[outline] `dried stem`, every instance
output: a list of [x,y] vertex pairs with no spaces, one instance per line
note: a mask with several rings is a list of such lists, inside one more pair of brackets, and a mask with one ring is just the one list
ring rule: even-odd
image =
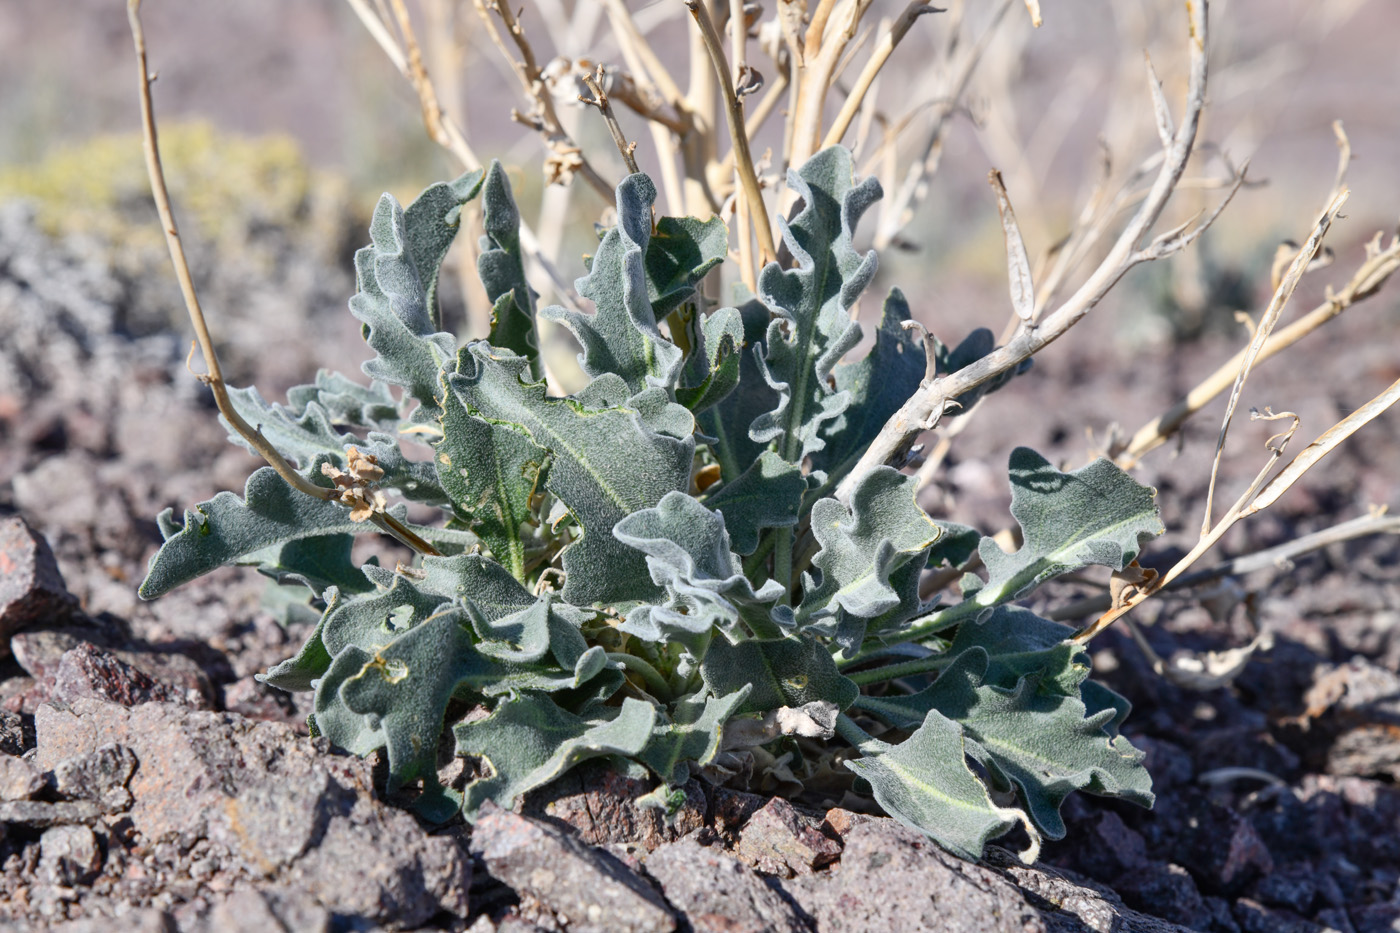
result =
[[948,402],[1024,362],[1066,332],[1092,310],[1128,270],[1146,261],[1167,255],[1189,243],[1192,233],[1175,231],[1142,248],[1137,245],[1158,220],[1182,176],[1193,147],[1205,98],[1207,72],[1206,51],[1208,1],[1190,5],[1190,76],[1185,112],[1154,182],[1143,201],[1102,262],[1072,296],[1039,323],[1024,328],[1011,341],[969,366],[925,384],[891,417],[856,466],[838,487],[838,497],[846,502],[859,477],[882,464],[902,459],[918,436],[943,412]]
[[[1387,248],[1380,250],[1379,235],[1368,246],[1368,256],[1345,286],[1298,320],[1279,330],[1265,343],[1255,359],[1256,366],[1283,351],[1339,315],[1354,304],[1371,296],[1400,268],[1400,236],[1395,237]],[[1115,453],[1115,461],[1126,470],[1135,467],[1147,453],[1163,444],[1180,430],[1184,423],[1230,387],[1244,363],[1247,348],[1241,350],[1202,381],[1170,409],[1138,430],[1125,447]]]
[[735,149],[735,164],[749,208],[750,219],[758,238],[760,264],[764,265],[776,259],[777,254],[768,217],[754,167],[745,126],[742,106],[737,97],[720,40],[710,16],[698,0],[684,0],[697,25],[706,51],[711,61],[725,104],[724,110]]
[[1322,241],[1332,222],[1347,199],[1348,193],[1344,188],[1332,198],[1302,249],[1298,252],[1255,329],[1241,366],[1236,377],[1218,438],[1207,491],[1202,530],[1204,536],[1212,526],[1212,514],[1215,488],[1224,446],[1241,393],[1263,345],[1267,342],[1285,307],[1309,265],[1321,249]]
[[605,75],[604,65],[599,64],[595,75],[584,75],[583,80],[593,97],[577,96],[581,102],[596,107],[600,112],[627,167],[629,174],[637,174],[639,171],[634,154],[636,143],[627,141],[612,109],[609,97],[603,89],[601,83]]
[[[148,69],[145,39],[140,17],[140,0],[128,0],[128,16],[139,73],[139,90],[143,135],[143,149],[154,200],[162,225],[174,270],[207,370],[199,379],[212,390],[218,410],[228,423],[290,486],[307,495],[325,501],[338,500],[337,490],[315,485],[300,474],[262,434],[239,414],[231,402],[214,345],[195,288],[174,216],[164,175],[150,86],[152,78]],[[439,554],[435,548],[388,513],[376,511],[369,517],[376,525],[405,544],[424,554]]]
[[912,0],[883,36],[863,68],[821,145],[824,148],[839,144],[861,107],[867,93],[897,46],[920,16],[945,11],[932,6],[923,0]]

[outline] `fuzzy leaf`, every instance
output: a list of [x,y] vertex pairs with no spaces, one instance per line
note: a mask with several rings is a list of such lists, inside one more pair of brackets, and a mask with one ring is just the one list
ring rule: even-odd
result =
[[[279,452],[306,471],[319,456],[342,470],[346,465],[346,450],[353,446],[374,457],[385,475],[379,484],[385,488],[396,489],[408,499],[436,505],[444,504],[448,499],[429,462],[407,460],[394,436],[372,431],[365,441],[350,433],[342,433],[333,426],[332,415],[317,401],[308,399],[297,409],[265,401],[255,388],[229,389],[229,395],[236,411],[259,431]],[[240,435],[230,429],[230,442],[256,453]]]
[[362,572],[352,561],[351,554],[354,538],[348,534],[333,534],[296,539],[248,556],[247,562],[257,561],[257,570],[284,585],[299,584],[306,586],[317,599],[327,588],[333,586],[342,592],[353,593],[365,592],[373,588]]
[[[845,616],[871,620],[903,605],[906,618],[918,610],[917,588],[898,590],[892,585],[892,575],[912,561],[922,570],[926,562],[925,553],[942,531],[916,503],[917,480],[888,467],[881,467],[862,477],[852,493],[850,509],[834,498],[816,501],[811,512],[811,531],[822,547],[812,562],[820,572],[820,580],[804,574],[804,598],[796,613],[799,627],[821,623],[825,632],[840,624]],[[865,635],[861,625],[843,632],[840,642],[852,654]]]
[[911,318],[908,303],[898,288],[891,290],[884,303],[880,325],[872,350],[859,362],[839,364],[833,372],[837,392],[846,392],[850,398],[849,407],[824,427],[825,447],[812,455],[812,468],[827,472],[826,486],[831,487],[849,471],[888,420],[919,387],[927,371],[925,355],[919,343],[900,325]]
[[794,259],[794,268],[785,271],[776,261],[763,269],[758,280],[758,294],[775,318],[767,328],[763,378],[780,394],[777,406],[754,420],[749,431],[751,439],[762,444],[776,441],[779,454],[795,464],[826,446],[821,436],[826,426],[845,411],[851,400],[849,392],[833,390],[826,381],[841,358],[860,341],[861,328],[851,320],[851,308],[876,271],[874,251],[861,255],[852,246],[852,234],[863,212],[882,195],[879,183],[872,178],[854,185],[852,159],[848,151],[834,146],[815,155],[800,169],[788,172],[788,186],[802,198],[803,208],[789,224],[779,217],[784,242]]
[[633,394],[649,386],[675,387],[683,362],[683,352],[661,333],[648,290],[647,253],[652,234],[651,207],[657,195],[653,183],[643,174],[626,177],[617,188],[617,224],[604,236],[592,261],[589,273],[575,282],[579,295],[593,302],[596,310],[593,314],[552,306],[542,310],[542,316],[567,326],[583,348],[578,360],[586,373],[594,378],[609,373],[621,377]]
[[664,496],[657,506],[637,511],[618,521],[612,532],[619,541],[647,555],[646,564],[652,581],[665,589],[668,599],[664,605],[644,605],[630,612],[621,630],[649,641],[675,640],[696,646],[716,628],[729,632],[740,619],[754,618],[762,626],[767,620],[771,605],[784,593],[781,584],[770,580],[756,592],[745,575],[737,555],[732,552],[723,517],[683,492],[673,491]]
[[963,730],[935,711],[903,742],[882,753],[844,762],[846,766],[871,784],[876,801],[894,819],[933,838],[941,846],[966,859],[979,860],[988,841],[1008,831],[1016,822],[1010,811],[994,805],[986,788],[966,764]]
[[986,767],[1000,789],[1016,788],[1036,826],[1049,838],[1062,839],[1066,829],[1058,810],[1066,797],[1075,790],[1123,798],[1148,807],[1152,804],[1151,777],[1141,765],[1143,756],[1121,736],[1111,737],[1106,727],[1117,717],[1113,708],[1089,713],[1077,690],[1067,694],[1066,684],[1082,682],[1089,671],[1067,652],[1057,652],[1062,670],[1048,669],[1021,677],[1012,690],[985,683],[989,657],[984,649],[975,647],[960,653],[933,685],[910,697],[862,698],[861,706],[903,727],[919,720],[919,712],[936,713],[961,725],[968,740],[968,752]]
[[748,470],[723,486],[706,500],[706,506],[722,513],[736,553],[744,555],[752,554],[758,547],[760,531],[767,528],[791,527],[797,524],[807,483],[801,469],[769,451],[764,451]]
[[322,369],[317,372],[314,383],[288,388],[288,407],[295,412],[305,412],[311,403],[316,403],[325,411],[332,424],[369,429],[392,435],[397,431],[399,420],[397,403],[386,385],[376,381],[367,386],[360,384],[337,372]]
[[937,523],[943,531],[929,553],[927,564],[929,568],[936,568],[945,564],[949,567],[955,569],[963,566],[977,553],[982,535],[975,529],[958,523],[940,520]]
[[729,243],[729,229],[718,216],[702,221],[692,217],[662,217],[656,220],[655,231],[647,245],[645,262],[648,297],[658,320],[677,308],[694,300],[696,288],[708,273],[727,258]]
[[695,414],[715,406],[729,395],[739,383],[741,374],[741,357],[744,345],[744,327],[741,312],[735,308],[722,308],[705,317],[698,331],[699,344],[692,359],[699,378],[696,385],[677,389],[677,400]]
[[721,466],[724,481],[731,482],[742,474],[768,445],[754,441],[749,435],[749,428],[754,420],[778,405],[779,395],[763,378],[763,342],[770,319],[769,310],[757,299],[743,303],[738,309],[742,319],[744,348],[739,355],[739,385],[716,405],[703,412],[698,419],[704,432],[716,439],[711,448]]
[[[563,566],[567,577],[562,598],[575,605],[651,599],[659,591],[647,578],[644,555],[619,541],[611,532],[618,521],[628,514],[656,505],[667,492],[688,489],[695,440],[661,435],[647,425],[638,410],[620,406],[591,409],[576,399],[547,398],[543,384],[525,384],[527,361],[512,355],[496,357],[482,344],[472,344],[459,367],[462,371],[449,377],[449,387],[471,411],[488,420],[518,429],[553,456],[546,484],[578,520],[584,535],[563,551]],[[664,406],[649,419],[652,423],[666,414]]]
[[1153,490],[1140,484],[1108,460],[1100,459],[1072,473],[1062,473],[1030,448],[1018,448],[1011,454],[1012,514],[1023,530],[1023,547],[1008,555],[990,538],[984,538],[978,550],[989,573],[987,582],[974,597],[979,605],[990,606],[1018,598],[1047,579],[1091,565],[1103,565],[1119,571],[1138,556],[1143,542],[1164,532]]
[[316,498],[293,489],[270,466],[256,470],[248,479],[243,498],[225,491],[185,512],[183,525],[174,521],[169,508],[159,518],[165,542],[151,559],[139,593],[142,599],[153,599],[216,568],[233,563],[262,563],[272,547],[303,538],[341,533],[352,534],[378,530],[373,525],[351,522],[349,510],[337,503]]
[[444,437],[435,445],[435,464],[440,485],[492,555],[518,579],[525,579],[527,539],[533,535],[528,526],[535,520],[530,505],[548,458],[546,452],[521,433],[486,421],[468,412],[457,394],[448,392],[442,402],[441,425]]
[[706,697],[702,703],[693,699],[676,703],[673,721],[658,724],[647,744],[636,757],[668,786],[677,786],[689,779],[691,772],[709,765],[718,753],[723,735],[723,727],[747,696],[750,689],[746,686],[724,697]]
[[371,653],[437,612],[446,602],[441,596],[423,593],[404,577],[396,576],[391,589],[374,593],[359,595],[333,589],[326,592],[326,608],[312,633],[295,656],[275,666],[259,678],[272,686],[289,691],[313,690],[315,680],[325,674],[335,656],[350,645]]
[[370,225],[371,244],[355,254],[357,294],[349,301],[352,314],[363,323],[366,342],[379,356],[363,364],[366,374],[377,380],[402,387],[419,402],[425,415],[436,412],[440,370],[453,362],[457,341],[449,334],[441,332],[435,296],[439,270],[459,226],[461,206],[476,196],[482,185],[483,173],[479,169],[452,182],[431,185],[404,211],[390,194],[382,195]]
[[389,767],[389,791],[420,778],[425,790],[418,806],[432,819],[446,819],[455,807],[437,782],[435,761],[447,705],[459,685],[479,689],[496,684],[502,672],[497,664],[476,651],[459,611],[447,611],[424,621],[374,653],[352,646],[340,652],[316,690],[315,725],[332,743],[362,756],[378,748],[387,748]]
[[701,669],[703,679],[712,694],[724,697],[751,684],[752,690],[736,713],[767,712],[783,706],[797,707],[819,700],[835,703],[840,711],[850,706],[859,694],[859,688],[839,672],[827,649],[814,639],[804,635],[774,640],[747,640],[734,645],[721,636],[716,638],[704,658]]
[[657,711],[650,704],[627,697],[620,708],[600,707],[587,720],[558,706],[549,698],[528,692],[501,702],[488,718],[455,725],[456,754],[481,758],[491,775],[474,781],[467,786],[463,809],[469,820],[487,799],[503,807],[512,808],[520,795],[552,781],[585,759],[615,755],[636,756],[651,739]]
[[509,350],[532,361],[532,376],[539,377],[537,336],[535,330],[534,296],[525,277],[519,234],[520,216],[505,172],[494,159],[485,177],[482,189],[482,222],[484,231],[477,263],[479,276],[488,299],[493,304],[489,344]]

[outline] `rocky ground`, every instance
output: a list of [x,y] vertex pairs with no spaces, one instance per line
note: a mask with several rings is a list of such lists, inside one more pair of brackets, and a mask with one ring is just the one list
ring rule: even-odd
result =
[[[672,825],[635,803],[646,788],[603,771],[585,771],[532,798],[521,813],[487,812],[470,834],[461,825],[431,832],[377,793],[376,763],[341,756],[305,735],[304,708],[252,679],[300,640],[307,621],[288,607],[265,603],[265,584],[252,573],[216,573],[149,605],[133,593],[159,537],[153,516],[241,486],[253,461],[224,442],[210,405],[185,365],[158,249],[113,262],[114,241],[45,231],[28,205],[0,206],[0,695],[0,930],[137,930],[355,930],[359,929],[809,931],[1201,931],[1381,933],[1400,925],[1400,560],[1392,537],[1351,543],[1231,583],[1208,608],[1170,601],[1144,615],[1146,640],[1162,658],[1241,647],[1262,629],[1271,641],[1227,687],[1193,693],[1157,675],[1129,636],[1113,630],[1095,644],[1096,671],[1136,704],[1124,732],[1148,752],[1159,801],[1151,813],[1080,795],[1066,807],[1070,833],[1030,869],[995,847],[982,865],[962,863],[889,820],[694,784]],[[1029,443],[1072,464],[1083,457],[1082,430],[1171,398],[1229,351],[1206,337],[1174,372],[1134,366],[1070,337],[1068,348],[993,400],[1007,412],[1033,400],[1049,419],[986,418],[960,441],[941,486],[943,515],[985,525],[1006,521],[1002,466],[1012,443]],[[344,254],[305,251],[264,219],[246,229],[276,261],[204,260],[204,301],[223,314],[228,370],[275,392],[309,375],[355,336],[342,305],[351,290]],[[1339,455],[1301,498],[1228,542],[1234,553],[1256,549],[1356,514],[1359,502],[1397,502],[1400,426],[1392,415]],[[1393,374],[1400,330],[1391,300],[1304,351],[1320,401],[1311,426],[1355,403],[1350,377]],[[1162,490],[1169,525],[1192,527],[1203,493],[1193,464],[1161,457],[1143,475]]]

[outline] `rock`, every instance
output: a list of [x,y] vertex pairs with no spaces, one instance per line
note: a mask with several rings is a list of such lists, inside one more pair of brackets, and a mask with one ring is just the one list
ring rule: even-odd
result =
[[73,801],[55,802],[24,800],[9,802],[0,802],[0,823],[17,823],[39,828],[60,825],[91,822],[103,814],[103,808],[93,801]]
[[1350,920],[1356,933],[1391,933],[1400,927],[1400,904],[1391,903],[1389,904],[1375,904],[1357,907],[1351,911]]
[[1234,915],[1243,933],[1326,933],[1326,928],[1289,912],[1265,907],[1257,902],[1244,897],[1235,903]]
[[1202,890],[1226,895],[1237,894],[1256,878],[1273,871],[1273,860],[1266,846],[1250,822],[1233,810],[1218,805],[1203,797],[1195,796],[1188,800],[1179,820],[1179,830],[1170,859],[1189,870]]
[[1308,862],[1288,866],[1261,878],[1255,886],[1253,893],[1258,900],[1268,905],[1286,908],[1300,914],[1308,913],[1319,892],[1318,870]]
[[753,815],[742,830],[736,854],[762,872],[787,878],[800,874],[808,874],[833,862],[841,856],[841,845],[824,835],[813,820],[798,813],[786,799],[775,797]]
[[223,698],[221,706],[226,711],[236,713],[248,719],[279,721],[299,725],[305,720],[305,714],[297,711],[291,694],[279,690],[259,681],[253,675],[223,686]]
[[31,721],[27,720],[18,713],[7,709],[0,709],[0,753],[16,756],[21,755],[34,746],[34,732]]
[[1127,873],[1136,872],[1146,867],[1148,863],[1146,842],[1140,834],[1126,825],[1118,814],[1111,811],[1104,811],[1098,814],[1079,831],[1083,833],[1083,844],[1074,846],[1073,867],[1092,878],[1107,883]]
[[591,845],[614,843],[634,843],[649,851],[665,843],[674,841],[704,825],[706,805],[705,796],[698,783],[693,780],[684,785],[685,801],[670,819],[659,809],[639,806],[638,799],[653,789],[654,784],[627,777],[607,767],[585,768],[568,775],[527,797],[523,810],[526,815],[547,817],[572,826],[583,841]]
[[230,894],[201,917],[180,926],[189,933],[272,933],[279,930],[288,933],[325,933],[332,929],[332,917],[326,909],[302,892],[287,889],[253,890],[244,889]]
[[[307,902],[360,927],[414,927],[437,915],[466,917],[472,863],[460,838],[426,835],[410,815],[376,800],[370,762],[325,754],[327,748],[297,735],[290,726],[152,702],[135,708],[81,698],[65,711],[47,705],[38,710],[36,765],[55,771],[55,784],[74,792],[112,793],[113,778],[129,772],[130,807],[122,821],[129,829],[136,870],[147,899],[160,892],[178,902],[220,902],[232,882],[243,878],[265,891],[279,888],[300,891]],[[32,801],[0,807],[88,807],[90,820],[102,809],[90,801],[46,804]],[[135,756],[136,770],[124,770],[125,755]],[[173,893],[164,878],[180,879]],[[21,814],[29,823],[42,813]],[[273,915],[283,909],[269,899]]]
[[1297,733],[1292,734],[1317,771],[1340,776],[1382,777],[1400,782],[1400,676],[1363,658],[1354,658],[1346,664],[1338,666],[1320,675],[1305,697],[1306,713],[1296,721]]
[[483,860],[490,875],[518,891],[527,920],[534,910],[572,931],[657,933],[676,929],[675,917],[649,884],[608,855],[591,848],[564,831],[534,819],[511,813],[489,804],[482,808],[472,832],[471,851]]
[[28,761],[5,753],[0,753],[0,802],[26,800],[32,797],[46,785],[41,771]]
[[737,834],[752,816],[756,812],[767,803],[768,798],[752,793],[721,787],[715,787],[712,792],[712,800],[710,818],[714,828],[731,839],[737,839]]
[[1119,878],[1112,886],[1127,904],[1143,912],[1180,924],[1199,929],[1209,926],[1209,912],[1190,874],[1178,865],[1156,862],[1142,865]]
[[31,711],[47,700],[68,704],[79,698],[99,699],[131,706],[146,702],[178,702],[198,708],[212,707],[213,687],[197,663],[184,655],[153,651],[141,652],[105,647],[112,639],[95,630],[71,629],[29,631],[17,635],[10,641],[17,661],[37,680],[23,707]]
[[79,613],[76,599],[68,592],[53,552],[43,537],[17,515],[0,519],[0,655],[7,653],[10,635],[36,624],[61,624]]
[[[119,916],[121,933],[175,933],[176,927],[167,914],[159,909],[128,910]],[[113,918],[103,917],[81,919],[55,924],[47,928],[50,933],[112,933],[114,926]]]
[[694,833],[681,841],[662,846],[650,854],[645,864],[646,871],[660,883],[667,900],[696,933],[810,933],[814,928],[781,895],[743,863],[714,846],[704,846]]
[[71,886],[89,881],[101,870],[103,857],[97,838],[89,827],[82,825],[54,826],[45,830],[40,839],[40,853],[39,871],[50,883],[66,886]]
[[94,801],[102,805],[105,811],[109,813],[122,810],[129,806],[133,799],[127,785],[136,765],[136,758],[130,749],[114,744],[109,744],[58,763],[52,770],[54,788],[57,793],[68,798]]
[[837,807],[827,811],[821,825],[822,831],[827,835],[840,840],[856,826],[879,818],[866,814],[859,813]]
[[1002,872],[965,862],[941,850],[931,840],[886,818],[856,825],[847,835],[840,863],[830,871],[799,878],[784,884],[786,891],[822,933],[913,933],[937,929],[941,933],[1102,933],[1186,933],[1183,927],[1143,916],[1123,906],[1114,896],[1037,869],[1021,867]]

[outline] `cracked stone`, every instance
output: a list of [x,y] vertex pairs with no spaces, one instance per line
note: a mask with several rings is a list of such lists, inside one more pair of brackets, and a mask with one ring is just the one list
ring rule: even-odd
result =
[[810,874],[841,857],[841,845],[823,834],[814,820],[801,814],[785,799],[773,798],[750,818],[744,828],[736,851],[738,856],[765,873],[782,877]]
[[746,865],[717,846],[702,846],[697,833],[657,849],[647,858],[645,870],[660,883],[668,901],[696,933],[811,933],[813,928],[778,891]]
[[22,518],[14,516],[0,519],[0,654],[7,653],[10,635],[39,623],[52,624],[64,622],[78,613],[77,600],[68,592],[54,555],[46,540]]
[[530,920],[529,912],[537,911],[574,933],[666,933],[676,928],[675,918],[652,887],[616,859],[590,847],[565,831],[530,818],[508,812],[488,803],[481,811],[472,832],[471,851],[483,860],[491,876],[515,889],[522,898],[522,913]]
[[71,886],[89,881],[101,870],[103,857],[100,845],[92,829],[84,825],[67,825],[52,827],[44,831],[40,839],[39,873],[57,885]]

